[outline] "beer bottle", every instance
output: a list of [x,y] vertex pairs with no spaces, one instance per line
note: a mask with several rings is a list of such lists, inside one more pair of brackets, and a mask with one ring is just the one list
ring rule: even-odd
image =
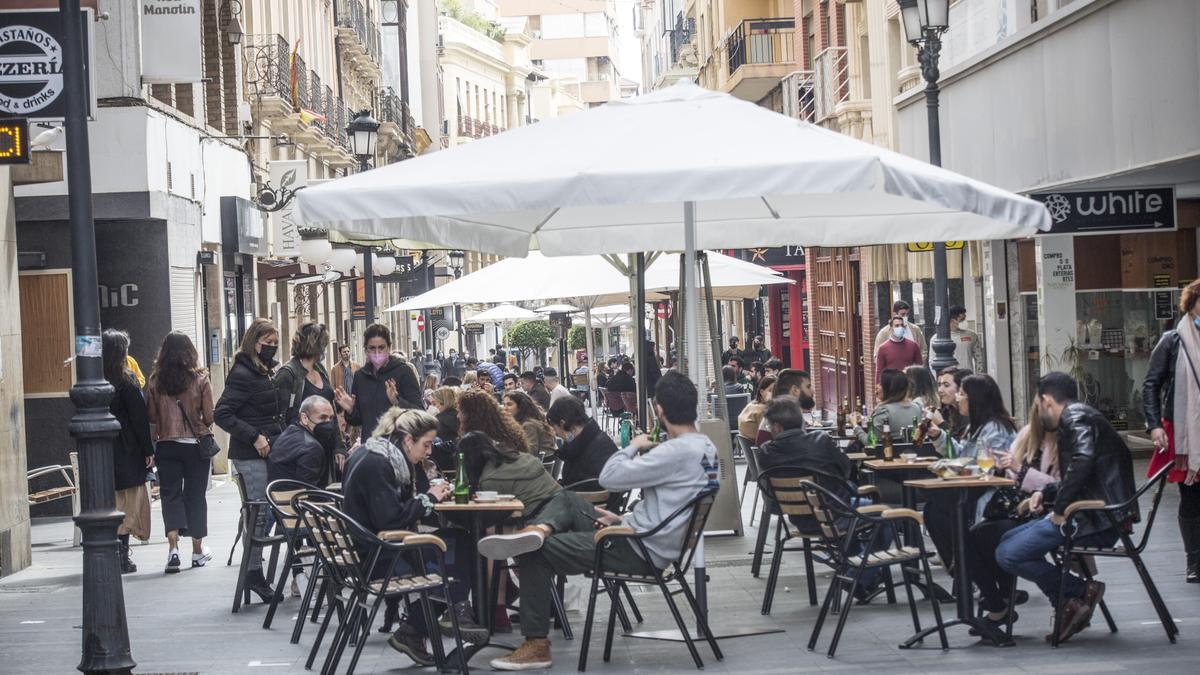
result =
[[883,459],[889,462],[894,460],[894,448],[890,428],[890,423],[885,421],[882,428],[883,442]]
[[923,445],[927,437],[929,430],[932,425],[933,416],[930,409],[926,409],[922,419],[915,432],[913,441],[915,446],[918,448]]
[[920,414],[913,416],[912,424],[909,430],[912,435],[905,440],[912,440],[915,444],[915,440],[918,432],[920,421]]
[[838,435],[845,435],[845,431],[847,422],[848,410],[848,399],[844,398],[837,412],[837,431]]
[[453,493],[456,504],[468,504],[470,497],[470,488],[466,471],[464,452],[457,452],[456,463],[457,466]]
[[662,442],[663,438],[664,432],[661,425],[661,421],[656,420],[656,423],[653,430],[651,435],[650,440],[656,443]]

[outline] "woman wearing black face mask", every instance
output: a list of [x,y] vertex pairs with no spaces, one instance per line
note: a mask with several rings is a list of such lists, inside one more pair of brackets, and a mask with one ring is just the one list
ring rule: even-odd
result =
[[[291,343],[291,360],[279,368],[274,382],[280,403],[280,410],[284,411],[283,425],[294,424],[299,420],[301,403],[312,396],[318,396],[333,404],[335,400],[333,383],[321,361],[329,345],[329,333],[323,324],[309,321],[301,325]],[[326,456],[323,464],[321,484],[334,481],[344,465],[346,450],[344,440],[339,440]],[[336,428],[337,421],[336,416],[332,421]]]
[[[247,330],[226,381],[224,390],[216,406],[214,415],[216,423],[230,435],[229,456],[250,500],[264,500],[268,480],[267,461],[272,444],[282,431],[282,410],[274,381],[274,371],[278,364],[275,359],[279,338],[278,330],[270,320],[260,318],[253,321]],[[265,602],[274,592],[262,574],[261,546],[252,553],[246,584]],[[265,508],[255,526],[259,535],[266,529],[266,512]]]

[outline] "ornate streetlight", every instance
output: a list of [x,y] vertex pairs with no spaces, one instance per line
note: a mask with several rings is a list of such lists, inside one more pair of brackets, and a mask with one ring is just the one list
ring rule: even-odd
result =
[[[370,160],[374,157],[378,130],[381,124],[372,117],[369,110],[362,110],[347,125],[347,130],[350,137],[352,153],[360,162],[360,171],[364,172],[370,169]],[[373,262],[373,255],[364,255],[362,270],[364,281],[364,297],[366,324],[369,325],[375,321],[375,296]]]
[[[928,114],[929,162],[936,166],[941,166],[941,155],[939,113],[938,61],[942,43],[941,36],[948,28],[949,0],[899,0],[902,22],[906,40],[916,48],[923,77],[926,82],[925,93]],[[930,344],[930,365],[935,372],[957,364],[954,354],[955,347],[950,337],[948,309],[949,302],[946,248],[944,242],[934,242],[934,287],[936,332]]]

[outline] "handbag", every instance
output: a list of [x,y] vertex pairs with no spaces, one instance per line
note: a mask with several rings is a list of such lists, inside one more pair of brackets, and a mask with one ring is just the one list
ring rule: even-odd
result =
[[982,514],[983,520],[990,521],[1014,519],[1018,519],[1018,507],[1025,497],[1024,493],[1017,487],[1003,487],[997,489],[985,506]]
[[203,436],[197,435],[195,430],[180,400],[176,397],[176,402],[183,418],[189,429],[196,438],[202,452],[206,458],[211,458],[220,453],[221,449],[215,439],[215,437],[212,433]]

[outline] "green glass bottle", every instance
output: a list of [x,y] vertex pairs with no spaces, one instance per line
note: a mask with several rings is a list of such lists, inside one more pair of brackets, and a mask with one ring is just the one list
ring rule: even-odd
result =
[[469,503],[470,495],[470,489],[465,467],[465,456],[463,452],[458,452],[456,458],[456,473],[453,493],[456,504],[465,504]]
[[914,415],[912,425],[909,429],[911,435],[911,439],[915,444],[918,434],[918,428],[920,424],[920,415]]
[[661,425],[661,421],[657,421],[652,432],[650,440],[656,443],[664,441],[665,433]]
[[958,455],[953,435],[946,432],[943,433],[947,433],[946,444],[946,450],[945,457],[948,459],[956,459]]
[[870,448],[874,448],[878,446],[878,440],[875,429],[873,417],[869,422],[867,435],[866,446]]

